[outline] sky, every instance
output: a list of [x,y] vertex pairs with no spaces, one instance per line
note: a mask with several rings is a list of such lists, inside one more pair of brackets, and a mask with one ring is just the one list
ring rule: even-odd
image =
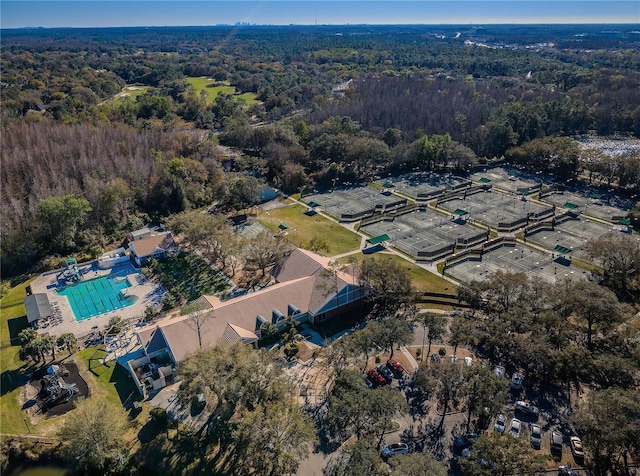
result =
[[311,25],[316,24],[487,24],[522,23],[640,23],[640,0],[589,0],[575,1],[553,0],[328,0],[321,1],[303,0],[117,0],[108,1],[94,0],[47,1],[36,0],[0,0],[0,28],[40,27],[99,27],[122,26],[201,26],[238,23],[286,25],[291,24]]

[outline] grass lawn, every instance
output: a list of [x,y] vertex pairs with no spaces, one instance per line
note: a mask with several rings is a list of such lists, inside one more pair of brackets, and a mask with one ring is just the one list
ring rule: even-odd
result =
[[213,102],[215,98],[218,94],[222,93],[235,95],[236,98],[245,100],[246,105],[251,105],[257,102],[255,94],[251,93],[236,94],[236,90],[235,87],[230,85],[221,83],[206,77],[189,77],[185,79],[189,84],[193,85],[196,90],[196,95],[199,96],[200,92],[204,90],[207,94],[209,103]]
[[123,89],[120,94],[116,96],[119,101],[125,101],[123,100],[128,99],[135,102],[136,98],[141,95],[147,92],[150,86],[142,85],[126,85]]
[[91,398],[94,397],[104,399],[115,405],[116,407],[120,407],[126,404],[127,408],[131,407],[133,400],[140,400],[142,399],[129,373],[125,368],[113,361],[108,361],[103,364],[102,359],[106,354],[103,345],[84,349],[72,356],[79,364],[82,376],[87,382],[93,393]]
[[[380,252],[366,256],[381,261],[395,261],[399,263],[405,268],[409,275],[416,290],[422,293],[427,292],[455,294],[455,285],[437,275],[394,254],[388,253]],[[360,254],[354,255],[360,262],[364,259],[366,255]],[[347,262],[348,258],[341,258],[339,262]]]
[[192,301],[204,294],[216,294],[226,290],[227,285],[223,278],[218,274],[199,257],[192,253],[182,253],[177,257],[164,260],[157,262],[158,269],[162,272],[160,279],[163,285],[174,292],[178,293],[188,301]]
[[282,223],[287,226],[288,237],[290,241],[299,247],[308,249],[309,242],[314,238],[324,239],[328,242],[329,250],[322,250],[320,253],[332,256],[359,249],[361,239],[357,234],[318,214],[311,216],[305,215],[306,208],[296,204],[275,209],[259,214],[258,218],[261,223],[274,231],[279,231],[278,227]]
[[0,350],[0,364],[1,370],[0,383],[1,387],[0,396],[0,429],[1,433],[17,434],[26,433],[26,428],[23,418],[22,410],[18,402],[18,397],[22,380],[22,372],[29,368],[20,358],[20,347],[17,340],[18,333],[27,326],[26,313],[23,300],[26,296],[26,288],[33,279],[28,279],[14,287],[0,300],[0,341],[2,346]]

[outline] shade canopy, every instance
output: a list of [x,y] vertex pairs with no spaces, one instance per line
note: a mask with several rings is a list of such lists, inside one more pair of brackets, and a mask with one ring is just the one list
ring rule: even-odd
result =
[[560,245],[556,245],[553,250],[554,252],[562,254],[566,254],[572,251],[571,249]]
[[45,317],[49,317],[53,315],[53,311],[47,295],[46,293],[37,293],[26,297],[24,300],[24,304],[26,309],[28,323],[31,323]]
[[372,245],[375,245],[389,240],[390,239],[388,235],[387,234],[383,234],[367,239],[366,242]]
[[454,213],[455,215],[459,216],[463,216],[468,214],[469,213],[465,210],[461,209],[456,209]]

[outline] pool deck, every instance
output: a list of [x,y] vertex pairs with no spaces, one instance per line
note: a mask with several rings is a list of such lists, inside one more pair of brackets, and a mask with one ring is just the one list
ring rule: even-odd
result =
[[[57,305],[61,318],[56,324],[50,324],[46,327],[40,326],[37,331],[42,334],[48,334],[56,336],[66,333],[72,333],[80,338],[90,333],[95,326],[103,329],[111,317],[117,315],[127,321],[138,321],[143,317],[145,309],[150,305],[159,306],[162,289],[157,284],[150,282],[130,263],[121,264],[109,269],[99,269],[95,262],[78,264],[78,270],[85,280],[115,274],[131,276],[129,280],[132,286],[127,289],[127,294],[138,297],[137,302],[129,306],[92,317],[81,321],[77,321],[67,297],[56,293],[56,289],[64,284],[57,277],[61,270],[54,271],[45,273],[32,281],[31,286],[32,293],[47,293],[51,305]],[[137,280],[137,275],[143,278]]]

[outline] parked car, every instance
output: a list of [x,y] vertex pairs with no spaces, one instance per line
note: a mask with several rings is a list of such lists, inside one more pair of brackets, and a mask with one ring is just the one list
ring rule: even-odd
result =
[[378,386],[385,385],[387,382],[384,376],[383,376],[375,369],[373,368],[368,370],[367,375],[368,378],[374,386]]
[[196,404],[197,408],[202,409],[204,409],[206,405],[206,401],[205,394],[202,392],[201,392],[197,394],[196,399]]
[[392,371],[386,366],[384,365],[380,365],[375,369],[386,379],[387,383],[391,382],[393,378],[393,374]]
[[540,449],[541,445],[541,432],[542,434],[541,426],[537,424],[533,423],[530,426],[530,442],[534,449]]
[[495,366],[493,370],[496,376],[501,377],[503,377],[505,374],[505,368],[502,366]]
[[506,419],[504,415],[500,414],[496,416],[496,421],[494,426],[494,430],[502,434],[505,430],[506,424]]
[[369,389],[373,389],[373,383],[369,380],[368,376],[363,376],[365,383]]
[[516,401],[514,406],[516,411],[520,411],[527,414],[535,416],[538,416],[540,412],[539,409],[530,403],[525,401]]
[[391,443],[393,444],[386,445],[382,447],[381,454],[383,458],[387,458],[391,456],[402,454],[408,454],[409,450],[408,445],[404,443]]
[[570,442],[571,450],[577,463],[580,459],[580,461],[584,459],[584,449],[581,440],[578,436],[570,436]]
[[388,359],[387,363],[387,367],[396,375],[401,375],[404,373],[404,369],[402,365],[396,360],[394,359]]
[[468,357],[464,357],[464,367],[471,367],[473,361],[472,357],[466,356]]
[[567,465],[563,465],[558,468],[558,474],[562,476],[578,476],[578,473],[571,468],[571,467]]
[[523,380],[523,375],[517,372],[514,372],[511,379],[511,388],[514,389],[518,390],[522,388]]
[[474,441],[478,439],[478,433],[469,433],[467,434],[454,437],[454,447],[459,448],[466,448],[472,445]]
[[562,446],[563,438],[561,433],[557,431],[552,431],[550,435],[550,450],[552,454],[557,453],[562,454]]
[[520,434],[521,425],[521,421],[517,418],[513,418],[511,421],[510,430],[510,435],[514,438],[519,438]]

